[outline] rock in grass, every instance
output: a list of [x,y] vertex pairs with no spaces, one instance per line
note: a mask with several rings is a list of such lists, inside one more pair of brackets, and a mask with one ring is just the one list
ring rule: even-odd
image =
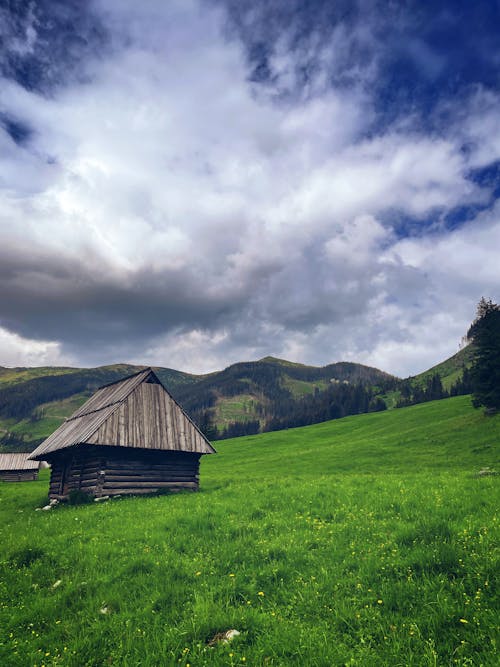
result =
[[480,477],[489,476],[494,476],[498,474],[497,471],[494,470],[488,467],[485,467],[478,472],[478,476]]
[[49,503],[41,508],[36,508],[37,511],[41,510],[46,511],[53,509],[59,504],[59,500],[55,499],[51,499]]
[[208,646],[214,646],[218,643],[228,643],[234,639],[237,636],[241,634],[238,630],[234,629],[229,629],[224,632],[220,632],[214,635],[214,637],[208,642]]
[[105,495],[107,496],[103,496],[94,498],[94,502],[100,502],[105,501],[109,499],[109,496]]

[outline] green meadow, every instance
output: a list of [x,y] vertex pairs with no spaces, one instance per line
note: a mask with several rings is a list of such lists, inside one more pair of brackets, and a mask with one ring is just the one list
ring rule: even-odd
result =
[[[0,664],[4,666],[143,667],[178,665],[271,666],[495,666],[499,611],[497,592],[499,530],[496,514],[500,476],[478,476],[482,468],[498,469],[500,415],[491,418],[472,408],[467,396],[387,412],[367,414],[317,425],[216,443],[218,455],[203,457],[200,492],[144,498],[129,498],[35,512],[46,501],[48,474],[45,470],[37,483],[0,483],[1,544],[0,551]],[[231,643],[211,642],[215,635],[233,628],[241,632]]]

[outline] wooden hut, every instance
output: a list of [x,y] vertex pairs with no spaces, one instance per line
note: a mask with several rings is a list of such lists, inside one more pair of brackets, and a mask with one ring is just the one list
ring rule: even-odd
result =
[[102,387],[31,454],[31,458],[48,461],[51,465],[50,498],[66,499],[73,490],[80,490],[96,497],[124,494],[142,494],[165,490],[198,489],[200,455],[216,453],[210,443],[163,386],[154,372],[149,368],[134,375]]
[[30,453],[0,453],[0,480],[9,481],[32,481],[37,479],[40,465],[39,461],[29,460]]

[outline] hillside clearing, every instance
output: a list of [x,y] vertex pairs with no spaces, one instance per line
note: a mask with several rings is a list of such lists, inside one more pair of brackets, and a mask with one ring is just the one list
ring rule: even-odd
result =
[[[487,418],[470,407],[470,398],[461,397],[389,412],[362,415],[308,427],[216,443],[220,455],[206,458],[201,467],[201,493],[120,500],[103,504],[61,507],[49,513],[33,511],[47,496],[47,474],[40,482],[0,485],[2,526],[0,616],[4,634],[0,644],[1,665],[67,665],[73,667],[111,665],[363,665],[496,665],[495,638],[498,606],[494,585],[498,570],[498,477],[477,477],[480,468],[498,466],[499,417]],[[215,634],[234,627],[242,633],[232,643],[207,646]]]

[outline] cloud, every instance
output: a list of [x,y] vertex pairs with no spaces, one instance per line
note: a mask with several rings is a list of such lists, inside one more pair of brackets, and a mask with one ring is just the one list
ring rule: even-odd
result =
[[72,359],[66,355],[62,354],[59,344],[54,342],[23,338],[20,336],[0,327],[0,347],[2,354],[2,365],[10,367],[28,366],[65,365],[71,365]]
[[[470,170],[499,158],[494,145],[496,94],[473,88],[449,125],[431,133],[418,115],[403,114],[388,127],[379,123],[377,83],[383,63],[377,14],[371,12],[363,24],[354,14],[335,15],[328,31],[318,30],[295,10],[272,45],[258,10],[241,16],[238,31],[226,6],[195,2],[149,3],[96,1],[82,23],[85,31],[96,26],[98,36],[77,51],[57,84],[36,88],[6,69],[0,90],[1,111],[30,130],[24,141],[16,141],[6,124],[1,130],[0,195],[0,321],[6,358],[13,358],[5,336],[21,337],[16,350],[42,350],[40,358],[70,358],[84,364],[130,361],[175,366],[194,371],[208,371],[234,361],[273,354],[316,364],[347,358],[381,366],[386,370],[406,375],[453,352],[483,291],[492,288],[496,268],[490,241],[499,219],[489,207],[492,189],[471,179]],[[441,222],[447,211],[475,205],[487,209],[451,234]],[[39,54],[37,12],[32,15],[33,32],[23,42],[26,54]],[[403,238],[393,219],[413,220],[412,237]],[[422,47],[418,57],[426,57],[437,78],[442,64]],[[75,29],[63,25],[56,44],[75,40]],[[257,59],[266,59],[267,75],[255,76]],[[257,35],[263,45],[259,56],[251,51]],[[312,64],[305,79],[299,75],[306,61]],[[84,78],[74,72],[79,61]]]

